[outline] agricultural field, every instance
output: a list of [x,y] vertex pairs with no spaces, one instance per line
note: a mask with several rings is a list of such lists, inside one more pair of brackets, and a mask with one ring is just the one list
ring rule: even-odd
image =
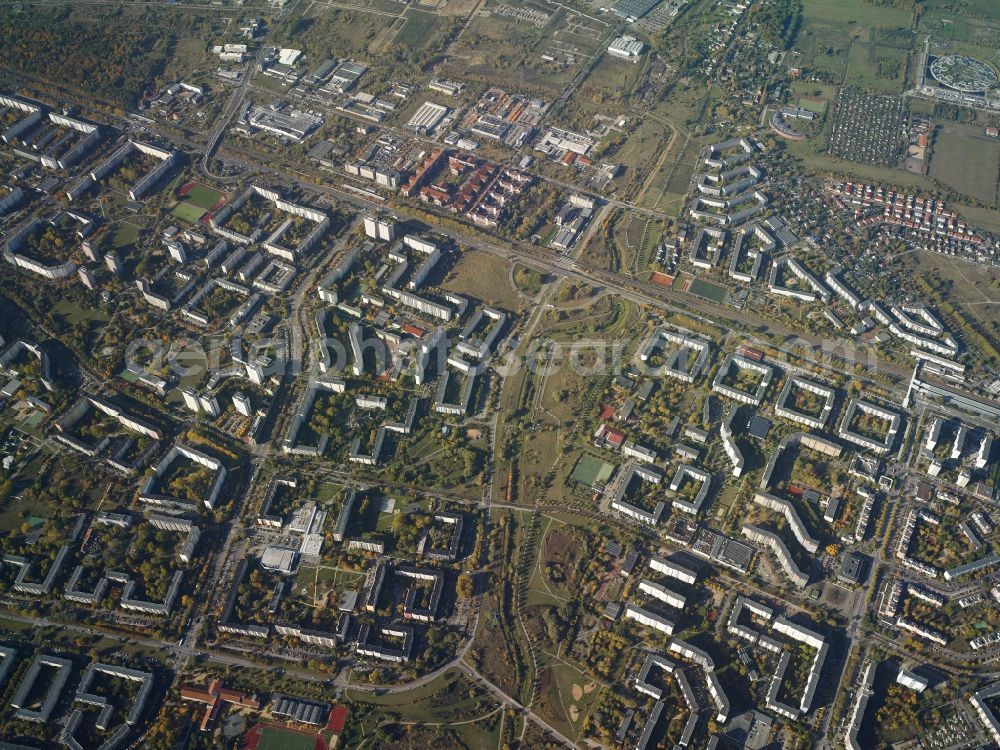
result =
[[930,166],[930,175],[960,194],[977,200],[988,206],[996,206],[998,183],[1000,179],[1000,141],[985,136],[981,127],[944,124],[936,131],[933,154]]

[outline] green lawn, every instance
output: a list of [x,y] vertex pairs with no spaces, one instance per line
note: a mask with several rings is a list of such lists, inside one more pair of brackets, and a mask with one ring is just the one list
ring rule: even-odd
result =
[[342,484],[330,482],[324,482],[319,484],[316,490],[316,495],[315,499],[320,502],[337,500],[341,499],[345,489]]
[[112,243],[115,249],[120,250],[134,245],[139,235],[140,228],[132,223],[122,222],[115,227]]
[[99,308],[91,308],[82,306],[71,300],[61,300],[52,306],[51,311],[53,315],[64,319],[71,324],[76,325],[82,323],[106,323],[110,317],[106,311]]
[[523,303],[519,295],[510,285],[510,265],[508,261],[485,252],[474,250],[466,250],[459,257],[444,283],[445,287],[451,291],[470,295],[487,303],[511,311],[517,311]]

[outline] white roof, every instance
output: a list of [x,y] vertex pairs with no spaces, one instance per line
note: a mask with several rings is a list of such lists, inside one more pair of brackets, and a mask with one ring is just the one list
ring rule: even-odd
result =
[[279,49],[278,59],[280,63],[285,65],[294,66],[299,58],[302,54],[301,50],[286,48]]

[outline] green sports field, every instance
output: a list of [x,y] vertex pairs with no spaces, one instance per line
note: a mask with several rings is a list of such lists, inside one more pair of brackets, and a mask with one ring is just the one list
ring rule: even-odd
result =
[[700,279],[694,279],[687,290],[691,293],[711,300],[720,303],[724,301],[726,296],[727,288],[704,281]]
[[608,480],[614,468],[600,459],[584,453],[580,458],[572,475],[573,481],[590,487]]
[[197,223],[206,212],[205,208],[201,207],[190,202],[185,201],[180,203],[171,210],[172,215],[188,223]]
[[316,736],[303,734],[296,732],[283,730],[276,727],[263,727],[260,731],[260,735],[256,750],[314,750],[316,745]]
[[221,193],[206,186],[199,183],[193,185],[185,196],[186,200],[191,203],[206,210],[210,209],[224,197]]

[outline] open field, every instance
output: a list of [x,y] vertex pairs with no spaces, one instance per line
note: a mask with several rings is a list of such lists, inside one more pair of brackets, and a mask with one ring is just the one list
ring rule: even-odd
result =
[[[949,51],[958,51],[962,54],[969,54],[987,59],[995,55],[995,43],[997,30],[1000,25],[1000,18],[997,14],[997,6],[990,0],[970,0],[966,2],[946,3],[939,0],[933,0],[925,5],[925,12],[920,15],[919,31],[930,35],[935,44],[949,44]],[[979,54],[967,51],[969,45],[981,47]]]
[[96,323],[106,323],[110,318],[108,311],[101,308],[82,307],[71,300],[62,300],[52,307],[52,313],[54,317],[63,318],[69,323],[77,325],[85,322],[92,325]]
[[811,139],[793,143],[787,145],[789,152],[801,157],[805,165],[821,174],[850,176],[865,181],[890,184],[902,188],[911,188],[924,192],[934,191],[934,183],[926,177],[900,169],[873,166],[836,158],[825,153],[826,140]]
[[[881,46],[875,41],[862,42],[857,40],[850,48],[845,83],[852,85],[887,93],[897,93],[903,90],[909,57],[907,51]],[[867,36],[877,38],[877,34],[870,29]]]
[[126,222],[121,222],[115,228],[112,243],[113,247],[118,250],[122,250],[134,245],[139,236],[140,228],[133,224]]
[[875,5],[861,0],[806,0],[803,4],[803,23],[805,27],[817,22],[843,26],[863,25],[877,26],[908,27],[910,20],[910,13],[890,6]]
[[503,259],[485,252],[470,250],[462,253],[445,281],[445,286],[450,290],[463,294],[468,294],[488,304],[498,306],[509,311],[516,311],[521,307],[524,299],[510,285],[510,265]]
[[580,90],[582,96],[592,99],[595,103],[599,101],[620,102],[633,90],[641,78],[644,68],[644,64],[636,64],[611,55],[605,54],[593,68],[588,76],[582,84]]
[[627,136],[623,145],[607,157],[623,167],[623,172],[608,184],[607,189],[615,189],[621,191],[623,195],[636,196],[637,200],[642,198],[639,191],[644,188],[654,196],[658,194],[665,178],[652,175],[654,169],[660,168],[658,174],[662,174],[666,165],[672,165],[677,157],[677,151],[680,147],[681,139],[675,139],[670,150],[665,150],[672,135],[671,130],[652,118],[645,118]]
[[[499,705],[480,688],[476,687],[457,670],[452,669],[427,684],[406,692],[375,697],[369,693],[347,690],[344,696],[349,705],[352,717],[357,717],[348,724],[347,746],[356,746],[363,738],[371,736],[379,725],[383,725],[404,737],[410,728],[398,725],[413,723],[441,725],[426,728],[444,739],[457,734],[466,747],[496,747],[498,743]],[[460,744],[444,744],[432,739],[428,744],[408,744],[404,741],[401,747],[464,747]]]
[[996,204],[998,179],[1000,179],[1000,141],[983,136],[981,127],[946,125],[937,130],[930,167],[931,176],[964,195],[975,198],[986,204]]
[[1000,212],[993,209],[989,209],[980,207],[960,204],[955,204],[954,207],[956,211],[968,221],[978,227],[995,234],[1000,234]]
[[585,674],[560,658],[544,653],[542,658],[546,663],[541,672],[540,702],[537,711],[562,733],[571,738],[577,738],[581,732],[584,719],[595,703],[602,688]]

